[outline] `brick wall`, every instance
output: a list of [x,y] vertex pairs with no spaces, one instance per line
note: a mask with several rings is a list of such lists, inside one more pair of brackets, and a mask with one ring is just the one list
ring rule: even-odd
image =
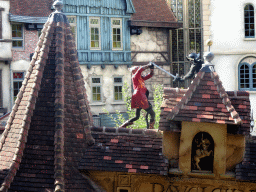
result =
[[32,52],[33,54],[35,49],[38,41],[38,31],[34,30],[33,31],[29,31],[25,29],[24,30],[24,45],[23,49],[19,48],[12,49],[13,61],[23,60],[30,61],[30,55]]

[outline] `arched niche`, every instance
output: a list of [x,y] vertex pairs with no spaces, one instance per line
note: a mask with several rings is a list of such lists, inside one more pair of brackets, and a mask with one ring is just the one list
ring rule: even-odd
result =
[[212,137],[209,133],[205,132],[200,132],[196,134],[192,141],[191,158],[191,171],[194,172],[213,172],[214,156],[214,141]]

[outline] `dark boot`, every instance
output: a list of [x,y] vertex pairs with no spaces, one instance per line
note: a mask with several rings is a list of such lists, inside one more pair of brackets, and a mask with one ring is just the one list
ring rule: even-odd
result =
[[150,121],[149,129],[154,129],[154,127],[155,121],[151,122]]
[[121,128],[126,128],[128,126],[133,124],[133,122],[129,122],[129,120],[128,120],[119,127]]

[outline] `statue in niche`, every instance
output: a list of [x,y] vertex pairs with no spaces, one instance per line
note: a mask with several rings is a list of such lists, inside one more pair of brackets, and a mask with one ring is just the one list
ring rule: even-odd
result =
[[214,143],[212,138],[209,134],[204,132],[199,132],[195,137],[192,144],[192,155],[191,159],[192,163],[192,170],[203,171],[213,171],[213,167],[214,149]]

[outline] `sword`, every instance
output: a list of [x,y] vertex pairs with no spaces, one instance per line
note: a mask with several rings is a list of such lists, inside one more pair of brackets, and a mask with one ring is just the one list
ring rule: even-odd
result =
[[152,64],[156,67],[169,75],[174,78],[175,81],[177,77],[178,79],[179,75],[178,73],[176,73],[176,76],[175,76],[164,69],[160,67],[153,62],[150,62],[150,64]]

